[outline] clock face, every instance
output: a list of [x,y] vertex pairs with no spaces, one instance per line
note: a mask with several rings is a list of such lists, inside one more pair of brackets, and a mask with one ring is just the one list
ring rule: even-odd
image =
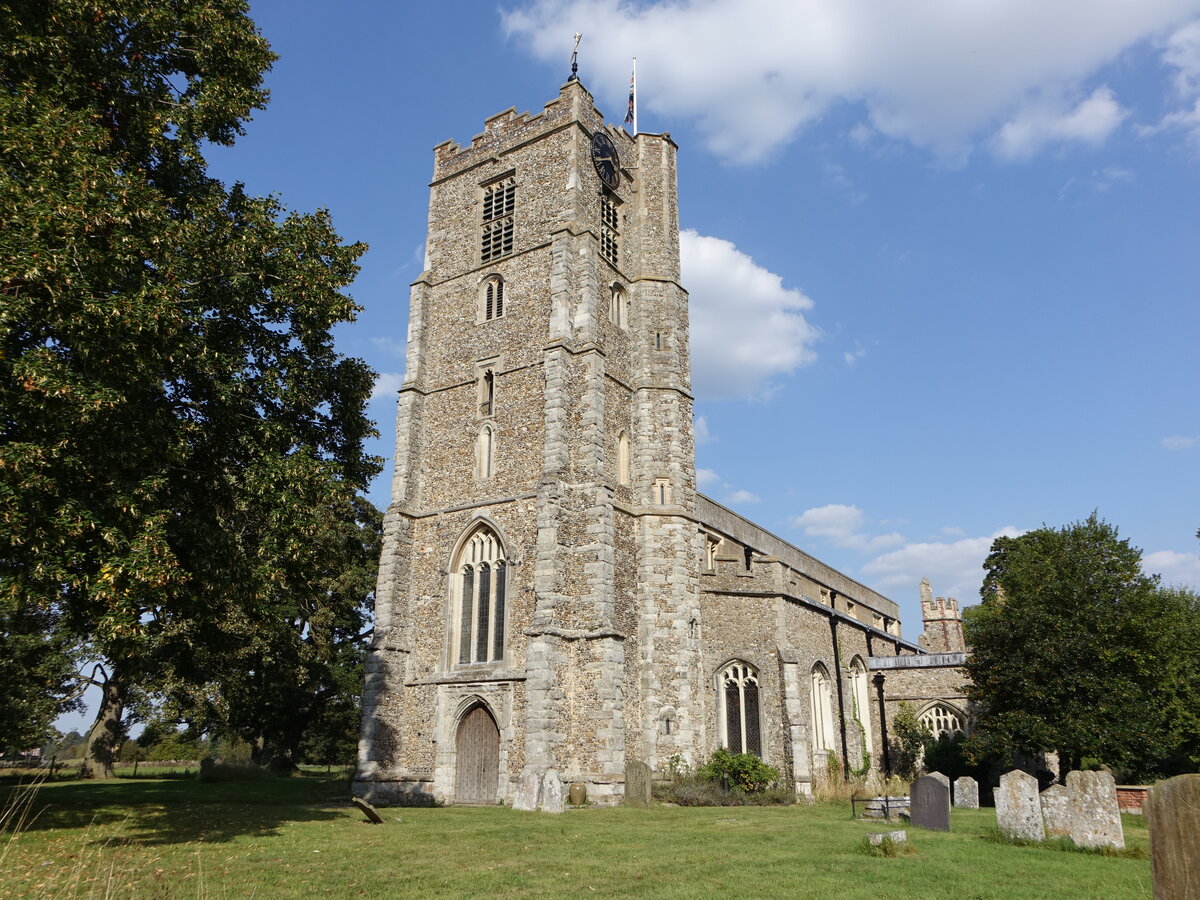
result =
[[592,137],[591,148],[593,165],[602,182],[612,190],[616,190],[620,182],[620,163],[617,149],[610,137],[605,132],[597,132]]

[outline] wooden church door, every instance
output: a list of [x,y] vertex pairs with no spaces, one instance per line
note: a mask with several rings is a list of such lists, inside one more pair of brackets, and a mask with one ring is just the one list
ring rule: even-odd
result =
[[456,740],[456,773],[455,802],[470,804],[491,804],[496,802],[498,789],[499,731],[494,719],[484,706],[475,706],[463,718],[458,726]]

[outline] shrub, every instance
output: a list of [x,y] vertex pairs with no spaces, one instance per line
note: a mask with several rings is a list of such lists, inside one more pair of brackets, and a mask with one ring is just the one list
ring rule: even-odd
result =
[[722,748],[715,751],[709,761],[697,769],[697,775],[703,780],[721,783],[746,793],[762,792],[779,779],[779,771],[752,754],[731,753],[726,749]]

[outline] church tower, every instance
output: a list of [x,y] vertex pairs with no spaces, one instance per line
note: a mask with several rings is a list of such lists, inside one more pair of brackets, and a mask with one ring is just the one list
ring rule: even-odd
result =
[[691,761],[704,742],[698,565],[703,541],[697,522],[686,292],[680,287],[675,145],[667,134],[629,134],[605,124],[586,89],[572,78],[538,116],[501,112],[465,148],[449,141],[435,147],[424,271],[411,288],[405,379],[399,395],[395,465],[376,600],[376,631],[368,657],[356,793],[388,802],[433,797],[446,801],[549,807],[563,783],[582,782],[595,802],[620,799],[627,760],[659,765],[677,751]]

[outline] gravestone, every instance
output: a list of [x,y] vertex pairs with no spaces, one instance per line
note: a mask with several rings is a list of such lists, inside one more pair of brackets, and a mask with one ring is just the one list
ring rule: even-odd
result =
[[1143,809],[1149,832],[1154,900],[1168,900],[1200,898],[1200,814],[1200,774],[1185,774],[1159,782],[1150,788]]
[[1110,847],[1116,849],[1123,849],[1125,845],[1116,790],[1115,780],[1111,773],[1102,771],[1073,771],[1068,773],[1066,783],[1070,796],[1070,836],[1077,846],[1088,848]]
[[942,782],[947,788],[948,791],[951,786],[950,779],[945,775],[939,772],[934,771],[927,774],[927,777],[935,778]]
[[1046,836],[1069,836],[1071,832],[1070,792],[1064,785],[1058,784],[1049,787],[1040,793],[1040,799]]
[[919,778],[913,783],[911,790],[910,821],[912,825],[933,830],[948,831],[950,823],[950,789],[948,779],[944,776],[927,775]]
[[550,768],[545,774],[543,781],[541,809],[546,813],[562,813],[564,809],[564,797],[563,784],[556,771]]
[[352,802],[364,815],[371,824],[383,824],[384,820],[373,805],[361,798],[353,797]]
[[625,787],[624,804],[639,807],[647,807],[651,799],[651,771],[647,763],[635,760],[627,762],[625,769]]
[[907,843],[907,832],[903,830],[895,830],[891,831],[878,833],[868,833],[868,840],[871,845],[876,846],[882,845],[884,839],[889,840],[893,843]]
[[1036,778],[1020,770],[1015,770],[1000,777],[1000,785],[994,796],[998,827],[1002,833],[1011,838],[1039,841],[1045,840],[1045,832],[1038,792],[1038,783]]
[[958,808],[979,809],[979,792],[977,780],[970,776],[962,776],[953,782],[953,805]]
[[541,778],[534,772],[526,771],[520,777],[516,794],[513,801],[513,810],[532,811],[537,809],[540,794]]

